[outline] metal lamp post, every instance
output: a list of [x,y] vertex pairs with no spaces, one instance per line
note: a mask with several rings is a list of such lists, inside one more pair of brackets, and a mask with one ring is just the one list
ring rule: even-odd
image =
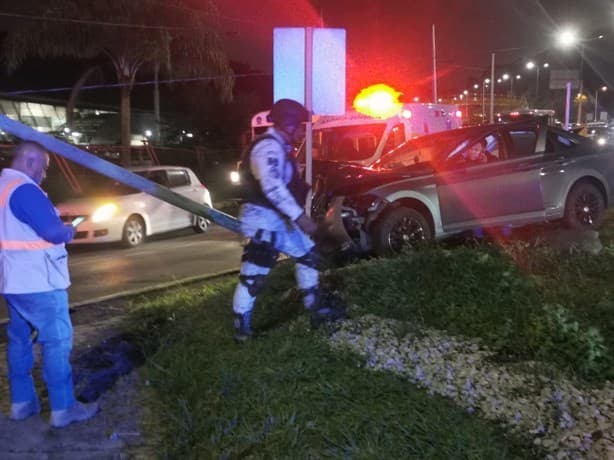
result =
[[482,85],[482,122],[484,122],[486,117],[485,108],[485,90],[488,86],[489,85],[491,80],[487,78],[483,80]]
[[559,32],[557,36],[559,46],[566,48],[571,48],[579,45],[580,58],[579,79],[579,95],[578,102],[577,123],[581,124],[583,99],[582,97],[583,89],[583,77],[584,55],[584,49],[585,43],[597,40],[603,39],[605,35],[599,35],[591,38],[583,39],[580,38],[576,30],[572,28],[568,28]]
[[604,92],[608,90],[607,86],[601,86],[603,87],[597,89],[595,92],[595,97],[594,102],[595,100],[594,117],[594,121],[598,121],[597,117],[598,115],[598,97],[599,91],[603,91]]
[[[540,72],[540,65],[535,63],[534,61],[528,61],[525,66],[528,70],[530,70],[535,69],[536,73],[535,86],[535,105],[537,106],[539,98],[539,94]],[[549,64],[547,62],[543,63],[543,68],[548,68]]]

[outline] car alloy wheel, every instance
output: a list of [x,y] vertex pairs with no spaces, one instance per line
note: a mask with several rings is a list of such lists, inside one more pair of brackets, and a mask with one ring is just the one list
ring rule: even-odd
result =
[[433,235],[430,224],[423,214],[414,209],[402,207],[397,207],[386,213],[375,227],[374,236],[374,249],[377,255],[381,256],[395,254],[400,252],[405,248],[409,248],[422,241],[432,239]]
[[124,226],[123,232],[123,236],[122,240],[125,246],[130,247],[134,247],[140,245],[144,241],[145,233],[145,226],[143,220],[138,216],[131,216],[126,222]]
[[209,225],[209,221],[205,218],[200,216],[196,216],[195,223],[193,226],[194,231],[197,233],[205,233],[208,229]]
[[595,230],[600,228],[602,223],[605,207],[605,201],[602,193],[594,184],[587,182],[580,182],[573,187],[568,196],[566,205],[565,218],[568,225],[572,228],[578,230]]

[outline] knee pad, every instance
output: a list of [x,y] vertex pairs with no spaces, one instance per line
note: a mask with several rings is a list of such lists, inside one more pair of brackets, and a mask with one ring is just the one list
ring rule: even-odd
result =
[[255,297],[264,289],[265,285],[266,275],[240,275],[239,278],[240,283],[244,285],[247,289],[250,296]]
[[275,265],[279,253],[270,242],[255,242],[254,240],[250,240],[244,249],[241,261],[251,263],[262,267],[271,268]]
[[320,257],[314,247],[310,251],[301,257],[296,259],[296,262],[306,266],[315,270],[317,270],[320,263]]

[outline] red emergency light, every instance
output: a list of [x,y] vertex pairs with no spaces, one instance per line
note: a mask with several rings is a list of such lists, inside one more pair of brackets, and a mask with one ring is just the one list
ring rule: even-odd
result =
[[353,104],[354,109],[358,112],[375,118],[379,118],[383,119],[388,118],[397,114],[401,111],[402,103],[398,100],[401,94],[388,85],[382,84],[376,84],[363,89],[359,93],[355,98]]

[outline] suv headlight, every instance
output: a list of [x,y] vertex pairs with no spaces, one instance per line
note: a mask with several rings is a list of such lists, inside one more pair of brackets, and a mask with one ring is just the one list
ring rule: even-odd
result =
[[364,195],[360,195],[345,197],[343,204],[343,208],[350,208],[356,211],[360,215],[364,217],[367,213],[373,212],[377,210],[381,205],[385,201],[381,198],[373,195],[366,194]]

